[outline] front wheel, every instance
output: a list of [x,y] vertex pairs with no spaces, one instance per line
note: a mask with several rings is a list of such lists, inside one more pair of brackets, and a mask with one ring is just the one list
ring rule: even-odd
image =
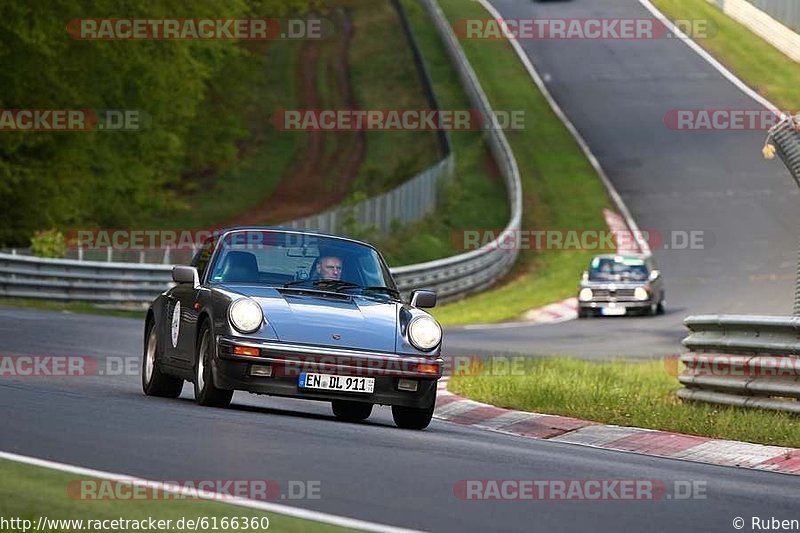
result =
[[370,416],[373,406],[372,404],[368,403],[357,402],[341,400],[334,400],[332,403],[332,409],[335,416],[341,420],[352,421],[360,421],[364,420]]
[[194,384],[195,400],[199,405],[215,407],[226,407],[230,404],[234,390],[226,390],[217,388],[213,382],[212,367],[214,348],[210,328],[207,321],[202,327],[198,343],[195,367],[195,377]]
[[145,337],[141,376],[143,392],[149,396],[153,396],[173,398],[180,396],[183,386],[184,380],[180,378],[175,377],[164,374],[160,369],[158,365],[158,347],[156,327],[153,322],[149,322]]
[[435,404],[433,404],[428,408],[414,408],[399,406],[392,406],[392,413],[394,421],[398,427],[406,429],[413,429],[420,430],[426,428],[430,423],[433,415]]

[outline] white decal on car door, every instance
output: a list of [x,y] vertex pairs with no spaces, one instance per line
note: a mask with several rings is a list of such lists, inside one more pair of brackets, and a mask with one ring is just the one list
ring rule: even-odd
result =
[[176,348],[178,340],[180,327],[180,318],[181,306],[180,301],[177,301],[173,311],[171,329],[171,336],[173,347]]

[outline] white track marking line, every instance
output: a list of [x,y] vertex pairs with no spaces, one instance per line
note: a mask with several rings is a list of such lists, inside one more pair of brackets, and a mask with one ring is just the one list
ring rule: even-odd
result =
[[[650,249],[648,243],[642,239],[638,226],[624,202],[585,140],[552,96],[525,52],[516,39],[511,38],[507,40],[515,50],[520,60],[528,72],[533,81],[547,101],[553,111],[567,128],[602,181],[613,201],[624,217],[629,229],[634,235],[643,253],[650,254]],[[490,14],[493,18],[503,20],[502,16],[488,0],[477,0]]]
[[137,486],[151,487],[166,492],[177,494],[186,494],[203,499],[257,510],[277,513],[295,518],[319,522],[336,526],[366,531],[373,531],[393,533],[412,533],[418,531],[409,529],[401,528],[314,511],[306,510],[279,504],[234,497],[228,495],[207,491],[197,491],[193,489],[135,477],[102,471],[0,451],[0,458],[16,462],[78,475],[117,481],[125,481]]
[[723,65],[708,52],[699,45],[678,28],[659,10],[648,0],[639,0],[640,4],[648,10],[663,23],[688,46],[704,59],[729,81],[751,98],[769,110],[779,115],[782,113],[774,104],[751,88]]

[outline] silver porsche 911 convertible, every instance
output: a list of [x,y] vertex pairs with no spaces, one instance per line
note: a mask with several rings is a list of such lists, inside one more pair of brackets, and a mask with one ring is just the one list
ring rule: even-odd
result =
[[160,294],[149,308],[145,324],[142,383],[145,395],[179,397],[185,380],[192,382],[197,403],[207,406],[227,407],[235,390],[247,392],[331,402],[335,416],[349,421],[366,420],[375,404],[390,405],[395,423],[402,428],[423,429],[429,425],[434,410],[437,380],[442,376],[442,328],[424,309],[436,305],[436,293],[425,290],[412,291],[407,303],[403,300],[381,255],[370,245],[354,240],[325,234],[274,228],[236,228],[217,233],[202,246],[189,266],[177,266],[172,270],[175,286]]

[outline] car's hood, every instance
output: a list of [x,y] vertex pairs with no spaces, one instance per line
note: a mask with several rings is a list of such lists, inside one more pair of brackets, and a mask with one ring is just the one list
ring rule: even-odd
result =
[[311,292],[284,290],[267,287],[243,291],[261,305],[264,315],[280,341],[343,348],[359,349],[392,353],[396,351],[398,311],[398,303],[356,296],[315,294]]

